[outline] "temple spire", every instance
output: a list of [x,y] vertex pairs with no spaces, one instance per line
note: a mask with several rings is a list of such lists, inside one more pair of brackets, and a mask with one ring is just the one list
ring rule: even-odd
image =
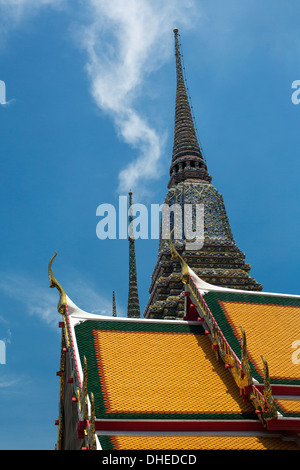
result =
[[210,182],[211,178],[207,171],[207,167],[201,151],[196,132],[190,106],[185,84],[182,65],[180,49],[178,37],[179,33],[177,28],[174,29],[175,43],[176,73],[176,92],[175,115],[174,141],[170,174],[171,178],[169,183],[169,187],[182,181],[189,179],[197,179]]
[[127,316],[133,318],[140,318],[140,308],[138,292],[137,281],[136,261],[135,250],[135,243],[133,227],[132,204],[132,193],[130,190],[129,195],[129,250],[129,284],[128,303]]
[[115,291],[113,291],[113,311],[112,315],[115,317],[117,316],[116,305],[115,295]]

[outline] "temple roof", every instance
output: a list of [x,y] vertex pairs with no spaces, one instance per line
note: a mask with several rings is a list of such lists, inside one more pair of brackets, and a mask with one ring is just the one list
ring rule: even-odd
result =
[[150,320],[132,321],[121,319],[116,321],[98,319],[88,320],[74,326],[75,339],[78,346],[81,364],[85,355],[88,366],[88,389],[98,397],[96,404],[96,417],[100,419],[197,419],[211,419],[215,420],[230,419],[257,419],[252,406],[242,400],[232,378],[220,363],[216,363],[210,341],[206,336],[201,325],[175,321],[171,322]]
[[[300,297],[275,294],[257,294],[214,287],[204,282],[185,265],[184,280],[188,305],[186,320],[155,320],[96,315],[81,310],[70,300],[54,277],[50,266],[49,273],[51,287],[57,287],[60,293],[59,311],[63,316],[62,332],[65,339],[62,343],[62,361],[60,379],[72,387],[72,400],[78,404],[73,410],[72,422],[77,422],[77,437],[90,443],[94,449],[225,449],[296,448],[297,435],[300,431],[300,374],[296,366],[288,364],[280,357],[286,348],[290,349],[298,323],[294,310],[300,306]],[[247,332],[247,348],[238,327],[243,323]],[[71,379],[65,376],[66,362],[70,363]],[[268,360],[270,374],[266,360],[262,363],[259,354],[263,354]],[[279,386],[272,396],[273,382]],[[289,441],[281,440],[288,430]],[[60,428],[59,436],[68,431]],[[271,322],[271,312],[274,307],[274,315]],[[248,321],[252,317],[253,329]],[[283,347],[277,344],[284,339]],[[285,330],[290,330],[284,340]],[[226,354],[221,353],[226,344]],[[250,372],[246,369],[249,361]],[[287,328],[279,328],[282,323]],[[275,310],[280,305],[281,311]]]
[[169,450],[225,450],[300,450],[295,442],[289,441],[284,441],[277,436],[271,437],[264,435],[258,435],[252,436],[248,434],[239,433],[219,436],[214,434],[210,435],[205,434],[190,436],[192,435],[174,435],[170,436],[162,435],[155,436],[151,435],[121,435],[101,436],[100,439],[103,450]]

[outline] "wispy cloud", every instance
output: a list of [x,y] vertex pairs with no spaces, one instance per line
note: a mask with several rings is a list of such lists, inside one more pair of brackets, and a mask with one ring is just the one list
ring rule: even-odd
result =
[[48,324],[48,325],[57,327],[57,306],[58,300],[47,288],[42,286],[36,281],[32,279],[27,275],[19,275],[15,273],[1,273],[0,288],[2,295],[5,295],[19,302],[25,306],[26,312],[30,315],[35,315]]
[[113,0],[109,2],[105,0],[89,0],[90,11],[93,21],[81,30],[80,42],[87,54],[86,69],[91,82],[91,92],[98,106],[113,119],[121,139],[138,152],[136,158],[121,170],[119,176],[119,189],[121,193],[130,189],[140,191],[145,183],[160,176],[160,158],[164,149],[165,139],[164,130],[155,129],[137,109],[137,102],[140,97],[143,82],[148,75],[164,63],[170,56],[170,45],[172,30],[177,23],[188,25],[195,16],[196,8],[194,1],[184,2],[176,0],[162,2],[155,0]]
[[[25,310],[28,315],[37,317],[51,327],[57,328],[57,323],[59,318],[59,314],[57,308],[59,297],[58,292],[54,289],[50,289],[47,285],[48,280],[45,278],[45,282],[40,282],[25,274],[7,273],[0,273],[0,290],[2,294],[19,302],[25,307]],[[79,277],[74,277],[64,288],[70,297],[81,309],[91,313],[102,315],[112,315],[112,299],[105,295],[103,295],[93,288],[91,284]],[[0,322],[7,324],[7,319],[0,317]],[[123,312],[121,305],[117,314],[121,316]],[[72,293],[78,293],[73,300]]]
[[20,372],[7,372],[7,365],[0,365],[0,368],[6,368],[1,370],[0,383],[0,393],[2,399],[6,395],[17,397],[24,396],[24,392],[28,386],[31,390],[32,382],[32,377],[31,377],[25,373]]
[[3,389],[10,389],[18,384],[22,382],[22,378],[18,376],[19,377],[4,376],[2,375],[0,379],[0,390]]

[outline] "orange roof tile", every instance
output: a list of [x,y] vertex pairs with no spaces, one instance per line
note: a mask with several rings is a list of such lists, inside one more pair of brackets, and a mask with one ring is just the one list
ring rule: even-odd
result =
[[299,417],[300,413],[300,400],[290,399],[276,399],[276,403],[279,410],[284,416],[297,417]]
[[296,443],[292,441],[284,441],[277,437],[267,437],[238,435],[218,435],[206,435],[194,436],[190,435],[172,436],[153,436],[149,435],[143,436],[134,436],[130,435],[110,436],[110,441],[108,445],[117,450],[181,450],[179,449],[188,450],[300,450]]
[[252,403],[245,403],[240,396],[239,390],[230,374],[224,367],[224,363],[216,360],[210,341],[203,333],[201,327],[190,328],[172,324],[164,325],[164,331],[155,324],[130,322],[116,322],[87,321],[75,327],[81,355],[89,356],[86,361],[90,367],[88,373],[89,381],[88,388],[97,398],[96,407],[97,417],[129,417],[148,414],[163,417],[177,416],[202,417],[213,419],[242,419],[251,417],[256,420]]

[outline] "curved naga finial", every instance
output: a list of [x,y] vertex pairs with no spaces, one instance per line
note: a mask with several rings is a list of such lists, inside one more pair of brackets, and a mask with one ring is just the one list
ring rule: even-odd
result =
[[174,230],[175,227],[171,230],[169,242],[170,242],[170,247],[171,257],[174,258],[178,258],[181,264],[181,269],[182,267],[181,274],[181,279],[184,285],[188,283],[189,275],[189,270],[188,266],[181,256],[180,256],[175,247],[172,241],[172,237]]
[[265,358],[261,354],[261,358],[264,366],[263,365],[264,377],[264,383],[265,389],[270,389],[270,380],[269,369],[268,364]]
[[268,364],[264,356],[261,356],[264,366],[263,365],[264,377],[264,390],[263,392],[267,408],[266,412],[264,414],[264,418],[265,420],[269,420],[277,417],[277,408],[276,403],[272,394],[272,389],[270,384],[270,380],[269,369]]
[[60,294],[60,298],[57,309],[62,315],[65,313],[66,304],[67,302],[66,297],[66,293],[56,279],[53,273],[52,268],[52,264],[54,259],[57,255],[57,251],[52,257],[49,263],[48,270],[49,280],[50,284],[49,288],[57,288]]

